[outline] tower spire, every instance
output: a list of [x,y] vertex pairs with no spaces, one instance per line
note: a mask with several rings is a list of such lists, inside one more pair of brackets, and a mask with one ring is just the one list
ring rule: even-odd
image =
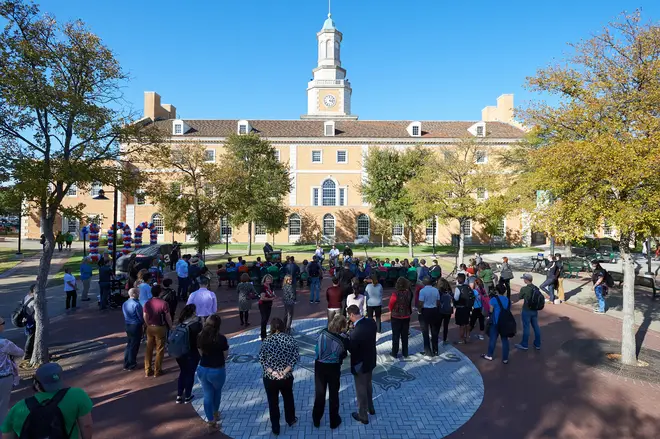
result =
[[328,16],[330,19],[331,15],[331,0],[328,0]]

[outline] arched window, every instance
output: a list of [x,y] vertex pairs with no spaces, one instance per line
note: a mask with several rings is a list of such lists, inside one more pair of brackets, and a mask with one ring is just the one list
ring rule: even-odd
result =
[[326,42],[324,41],[320,41],[320,47],[319,49],[320,53],[320,57],[321,59],[325,59],[326,57]]
[[334,237],[335,235],[335,220],[334,216],[330,214],[326,214],[323,218],[323,235],[329,237]]
[[332,180],[328,179],[323,182],[322,187],[322,206],[336,206],[336,183]]
[[158,213],[154,213],[152,216],[151,221],[154,225],[157,231],[158,235],[164,235],[164,220],[162,215]]
[[357,237],[370,237],[370,221],[369,217],[365,214],[360,214],[357,219]]
[[294,213],[295,214],[290,215],[289,220],[289,236],[300,236],[301,234],[301,220],[299,215]]
[[326,43],[326,58],[331,58],[333,55],[333,45],[332,40],[328,39]]

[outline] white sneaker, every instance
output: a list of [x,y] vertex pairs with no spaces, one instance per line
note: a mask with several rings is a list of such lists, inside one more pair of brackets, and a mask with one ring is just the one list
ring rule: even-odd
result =
[[483,335],[478,335],[478,339],[480,340],[484,340],[485,339]]

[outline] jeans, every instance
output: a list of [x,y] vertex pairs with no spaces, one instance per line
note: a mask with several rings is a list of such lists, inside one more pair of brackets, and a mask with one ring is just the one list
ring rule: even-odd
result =
[[[497,339],[500,336],[495,322],[491,327],[489,336],[490,336],[487,355],[492,358],[495,350]],[[506,337],[502,337],[502,361],[508,361],[509,351],[509,339]]]
[[284,305],[285,315],[284,322],[287,333],[290,333],[293,319],[294,308],[294,304],[286,304]]
[[141,342],[143,325],[139,324],[126,324],[125,328],[127,336],[127,344],[125,349],[124,362],[124,368],[135,368],[137,365],[137,356]]
[[259,304],[259,307],[261,319],[261,340],[265,339],[267,334],[266,329],[271,314],[272,308],[272,302],[269,301]]
[[34,322],[31,327],[27,327],[27,325],[25,329],[26,339],[24,350],[25,354],[24,356],[24,360],[31,360],[33,352],[34,347],[36,327]]
[[335,315],[341,314],[341,309],[337,308],[338,309],[328,309],[328,327],[330,323],[333,320]]
[[554,287],[555,279],[553,278],[549,278],[551,279],[546,279],[539,287],[542,291],[548,294],[549,296],[550,301],[554,302],[555,298],[554,293]]
[[71,291],[66,291],[66,308],[67,310],[71,308],[76,308],[77,302],[77,293],[76,289]]
[[448,332],[448,328],[451,318],[451,314],[439,314],[439,320],[443,330],[443,342],[447,342]]
[[222,391],[226,378],[226,371],[224,367],[220,368],[209,368],[201,366],[197,366],[197,375],[198,377],[204,392],[204,410],[207,421],[217,420],[219,412],[219,408],[221,401]]
[[[439,314],[437,308],[423,308],[422,311],[423,320],[420,322],[422,331],[424,346],[424,353],[428,355],[433,355],[438,353],[438,344],[440,324]],[[429,328],[431,332],[431,337],[429,340]]]
[[368,420],[368,411],[375,411],[373,401],[372,370],[371,372],[354,374],[354,378],[356,390],[356,394],[358,406],[358,415],[361,420]]
[[82,299],[83,301],[87,301],[90,288],[91,278],[87,278],[89,279],[85,279],[81,280],[83,285]]
[[288,424],[292,424],[295,420],[295,406],[293,392],[293,385],[294,379],[291,375],[288,379],[272,380],[264,376],[263,380],[268,402],[270,418],[273,432],[279,433],[280,428],[279,393],[283,398],[285,419]]
[[180,298],[186,299],[187,297],[188,290],[189,284],[189,279],[187,278],[178,277],[178,283],[177,296]]
[[104,282],[99,282],[100,298],[100,309],[103,310],[108,308],[109,297],[110,295],[111,287],[110,283]]
[[309,278],[310,286],[310,301],[320,301],[320,278],[318,277],[311,277]]
[[598,302],[599,310],[601,312],[605,312],[606,310],[606,302],[605,298],[603,294],[604,293],[604,289],[602,285],[599,285],[594,287],[595,294],[597,298]]
[[538,323],[538,310],[527,310],[523,308],[522,313],[523,333],[522,337],[521,346],[528,348],[528,341],[530,333],[530,322],[534,332],[535,336],[534,341],[534,345],[537,349],[541,347],[541,334],[540,329]]
[[391,318],[392,340],[392,349],[391,354],[396,357],[398,355],[399,347],[399,340],[401,340],[402,352],[403,356],[406,357],[408,356],[408,345],[409,333],[410,317],[406,318]]
[[[145,372],[148,374],[153,371],[156,376],[160,375],[162,371],[162,364],[165,351],[167,328],[164,326],[148,326],[146,331],[147,339],[147,343],[144,362]],[[156,351],[156,355],[153,369],[152,366],[152,362],[154,347]]]
[[312,415],[314,424],[318,424],[323,416],[325,407],[326,391],[329,390],[329,415],[331,428],[336,428],[341,421],[339,414],[340,403],[339,402],[340,379],[341,373],[341,364],[337,363],[322,363],[316,360],[315,365],[315,396]]
[[176,359],[180,369],[177,386],[177,396],[185,396],[186,398],[191,397],[195,373],[200,359],[198,354],[196,352],[192,352]]
[[367,306],[367,314],[369,319],[373,319],[375,313],[375,319],[377,327],[377,332],[381,334],[381,321],[382,307],[380,306]]

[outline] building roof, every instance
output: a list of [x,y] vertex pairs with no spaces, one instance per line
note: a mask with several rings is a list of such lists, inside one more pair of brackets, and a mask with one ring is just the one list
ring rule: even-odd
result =
[[329,13],[327,18],[324,23],[322,30],[334,30],[336,29],[335,24],[331,17],[331,14]]
[[[335,125],[335,137],[342,138],[391,138],[412,139],[407,130],[412,121],[356,121],[336,120]],[[324,137],[324,120],[248,120],[253,132],[268,138],[313,138]],[[237,132],[238,120],[183,120],[189,128],[183,137],[226,137]],[[421,121],[422,138],[460,138],[469,135],[468,128],[474,125],[477,121]],[[525,133],[520,129],[504,122],[486,122],[486,131],[488,138],[511,139],[518,139],[523,137]],[[172,120],[162,120],[155,122],[157,126],[165,131],[172,132]]]

